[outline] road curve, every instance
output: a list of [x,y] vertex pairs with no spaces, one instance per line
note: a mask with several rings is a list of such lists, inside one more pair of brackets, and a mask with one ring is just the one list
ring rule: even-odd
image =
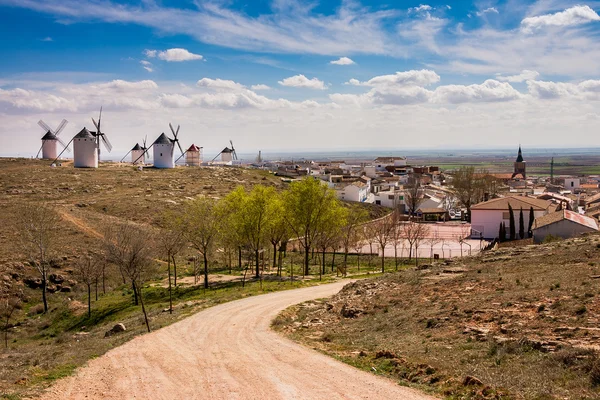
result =
[[331,296],[340,290],[346,282],[336,283],[251,297],[215,306],[155,332],[138,337],[94,360],[78,370],[75,375],[57,382],[42,398],[49,399],[252,399],[256,400],[277,399],[387,399],[424,400],[433,398],[383,378],[359,370],[295,343],[273,332],[269,326],[272,319],[282,310],[294,304],[313,299]]

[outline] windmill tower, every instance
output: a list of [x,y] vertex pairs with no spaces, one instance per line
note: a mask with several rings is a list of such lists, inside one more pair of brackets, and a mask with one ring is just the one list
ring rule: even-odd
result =
[[98,122],[96,122],[92,117],[92,121],[96,128],[96,132],[89,132],[96,138],[97,158],[99,161],[101,152],[100,147],[100,143],[101,141],[106,150],[110,153],[112,149],[112,146],[105,133],[101,131],[101,122],[102,108],[101,106]]
[[143,146],[140,146],[138,142],[121,160],[122,163],[128,155],[131,154],[131,161],[133,165],[144,164],[146,163],[147,149],[146,143],[147,137],[143,141]]
[[98,168],[98,155],[96,141],[96,137],[85,127],[72,139],[74,152],[74,168]]
[[67,124],[68,122],[67,120],[63,119],[55,131],[47,125],[44,121],[40,120],[38,124],[45,132],[41,139],[42,141],[42,145],[36,156],[37,159],[42,152],[42,159],[56,159],[58,154],[57,148],[57,144],[60,143],[63,148],[70,152],[70,150],[58,136]]
[[186,154],[186,164],[190,166],[200,166],[200,165],[202,161],[201,156],[201,152],[202,148],[198,147],[194,144],[193,144],[187,149]]
[[152,145],[154,158],[154,168],[174,168],[175,166],[174,156],[175,144],[178,146],[182,155],[184,154],[178,139],[178,135],[180,126],[174,131],[172,124],[169,122],[169,126],[174,136],[174,139],[170,139],[163,132]]
[[231,148],[227,147],[226,147],[219,153],[215,156],[211,162],[213,162],[217,157],[221,156],[221,162],[224,163],[232,163],[234,159],[235,160],[238,160],[237,154],[235,149],[231,140],[230,141]]

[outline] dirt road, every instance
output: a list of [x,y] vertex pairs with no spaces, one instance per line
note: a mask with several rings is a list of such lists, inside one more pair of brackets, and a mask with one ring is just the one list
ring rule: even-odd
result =
[[254,399],[390,399],[423,400],[432,398],[384,379],[343,364],[317,352],[294,343],[270,330],[270,322],[278,312],[291,305],[312,299],[330,296],[339,291],[345,282],[331,284],[252,297],[212,307],[173,325],[135,339],[90,362],[73,376],[60,381],[50,389],[44,398],[51,399]]

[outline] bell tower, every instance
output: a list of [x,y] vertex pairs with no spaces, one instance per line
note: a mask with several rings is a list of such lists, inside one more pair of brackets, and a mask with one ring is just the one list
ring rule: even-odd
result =
[[514,163],[514,172],[512,176],[513,180],[517,175],[521,175],[523,179],[526,179],[526,163],[523,158],[522,153],[521,146],[519,145],[518,155],[516,160]]

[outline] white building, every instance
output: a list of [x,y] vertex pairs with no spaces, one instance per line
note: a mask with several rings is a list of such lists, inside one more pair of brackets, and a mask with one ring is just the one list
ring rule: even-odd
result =
[[346,201],[361,202],[366,202],[368,198],[369,194],[368,186],[364,182],[356,181],[341,187],[340,189],[336,189],[336,192],[338,199]]
[[74,163],[74,168],[98,168],[98,156],[96,139],[87,128],[83,128],[73,139]]
[[522,196],[509,196],[490,200],[486,202],[479,203],[471,207],[471,219],[472,237],[476,239],[480,238],[480,234],[484,239],[493,239],[498,237],[500,224],[504,222],[508,234],[510,217],[508,205],[510,204],[513,210],[515,225],[515,230],[518,236],[519,228],[519,220],[520,210],[523,210],[524,225],[526,232],[529,224],[529,215],[531,208],[533,208],[534,218],[539,218],[555,210],[555,206],[550,201]]
[[419,208],[428,209],[438,208],[442,208],[444,204],[444,199],[440,197],[436,196],[432,194],[425,193],[423,196],[423,201],[419,203]]
[[374,204],[383,206],[389,208],[400,208],[403,213],[405,205],[404,200],[404,192],[397,190],[388,190],[386,191],[380,191],[374,194]]
[[232,163],[233,159],[233,150],[227,147],[223,149],[221,153],[221,161],[224,163]]
[[154,168],[174,168],[174,145],[173,141],[166,136],[165,133],[162,133],[153,144]]
[[564,186],[566,190],[572,190],[580,188],[581,184],[581,182],[580,178],[565,178],[565,181]]
[[145,153],[141,146],[137,143],[136,144],[132,149],[131,152],[131,158],[132,162],[134,165],[139,164],[145,164]]
[[201,148],[197,147],[194,143],[190,147],[186,152],[186,164],[190,166],[200,166],[201,162],[202,162],[201,155]]
[[543,242],[546,237],[550,235],[563,238],[571,238],[585,233],[598,231],[598,224],[595,219],[581,215],[575,212],[564,209],[535,219],[532,229],[535,244]]
[[48,159],[53,160],[57,158],[58,154],[57,149],[58,140],[56,136],[49,131],[42,137],[42,159]]

